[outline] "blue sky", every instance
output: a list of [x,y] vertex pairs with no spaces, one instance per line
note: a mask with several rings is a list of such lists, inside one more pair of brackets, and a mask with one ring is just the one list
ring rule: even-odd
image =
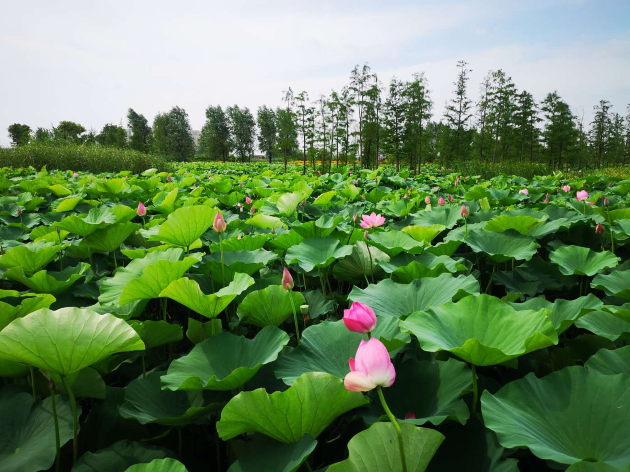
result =
[[9,145],[5,130],[13,122],[47,127],[66,118],[98,130],[107,122],[124,123],[127,109],[131,106],[151,121],[156,113],[178,105],[187,109],[194,129],[203,126],[205,108],[211,104],[248,106],[254,112],[259,105],[279,106],[283,90],[290,86],[295,91],[307,90],[313,100],[345,85],[354,64],[368,62],[386,86],[392,76],[407,80],[413,72],[425,72],[432,90],[435,117],[441,117],[445,101],[450,98],[458,59],[466,59],[473,70],[468,95],[476,100],[480,82],[490,69],[503,68],[519,88],[532,92],[538,101],[554,89],[589,122],[593,106],[601,99],[611,100],[614,111],[626,114],[625,107],[630,101],[630,0],[551,0],[505,1],[486,0],[392,1],[320,0],[199,1],[173,2],[169,0],[90,2],[71,0],[52,2],[37,0],[4,4],[0,21],[0,131],[0,145]]

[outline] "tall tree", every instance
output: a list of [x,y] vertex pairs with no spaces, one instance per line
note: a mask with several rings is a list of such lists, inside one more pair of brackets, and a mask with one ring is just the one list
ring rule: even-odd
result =
[[309,107],[307,105],[308,99],[308,95],[306,91],[303,91],[295,97],[297,108],[298,124],[300,133],[302,137],[303,163],[303,174],[306,175],[307,149],[307,145],[306,147],[308,132],[308,115],[310,111]]
[[354,103],[357,107],[359,128],[358,132],[359,150],[359,159],[364,166],[365,164],[363,154],[363,131],[364,117],[366,105],[366,94],[371,74],[370,66],[366,63],[360,69],[359,65],[356,65],[351,74],[351,79],[350,88],[354,95]]
[[136,113],[132,108],[129,108],[127,116],[128,122],[128,128],[131,134],[129,142],[129,147],[132,149],[143,152],[149,152],[151,145],[150,138],[151,140],[151,128],[148,124],[148,122],[144,115]]
[[115,125],[111,124],[106,124],[98,135],[95,136],[96,142],[102,146],[113,147],[121,149],[125,148],[127,143],[127,134],[125,130],[120,126]]
[[53,135],[55,139],[75,143],[82,143],[81,135],[87,130],[83,126],[77,123],[70,121],[61,121],[58,126],[53,128]]
[[382,102],[381,93],[382,89],[375,73],[370,76],[369,86],[366,92],[366,101],[364,127],[364,139],[366,155],[366,165],[370,166],[372,153],[374,156],[374,163],[373,168],[378,168],[380,153],[380,139],[381,117]]
[[415,73],[412,80],[406,83],[404,90],[404,96],[406,100],[406,115],[405,146],[409,154],[410,168],[419,171],[422,163],[423,155],[423,147],[426,141],[424,131],[431,116],[431,112],[433,104],[430,98],[428,87],[428,83],[423,73]]
[[256,131],[255,129],[256,125],[255,119],[248,108],[240,108],[237,104],[231,107],[228,107],[227,112],[230,122],[232,133],[234,147],[239,158],[244,162],[251,157],[253,153]]
[[590,136],[592,144],[595,149],[597,163],[598,167],[601,167],[608,147],[609,135],[611,125],[610,114],[610,110],[612,106],[608,100],[601,100],[598,105],[594,106],[594,118],[592,123],[591,121],[591,129]]
[[546,147],[549,160],[549,166],[553,168],[557,167],[562,169],[563,159],[566,155],[577,142],[577,130],[573,115],[568,104],[561,99],[556,91],[547,95],[543,101],[541,107],[545,120],[543,134],[543,141]]
[[479,149],[479,160],[481,164],[484,160],[484,152],[486,151],[487,141],[486,137],[488,128],[488,116],[490,112],[491,100],[492,75],[491,71],[483,80],[480,86],[480,97],[477,103],[477,124],[478,128],[477,141],[477,146]]
[[516,133],[518,137],[519,149],[519,158],[521,163],[524,162],[525,153],[529,150],[529,157],[531,162],[533,159],[533,149],[538,136],[538,129],[537,125],[540,120],[538,114],[537,105],[532,95],[526,91],[522,91],[517,97],[517,108],[514,114],[514,120],[516,127]]
[[11,138],[11,142],[13,146],[21,146],[26,144],[30,141],[31,137],[31,129],[28,125],[15,123],[8,127],[8,132]]
[[49,130],[45,128],[39,127],[35,132],[34,137],[34,141],[42,143],[51,141],[53,137],[52,132]]
[[454,96],[446,107],[445,116],[448,125],[452,132],[449,133],[450,141],[449,152],[444,156],[445,160],[445,166],[449,165],[449,155],[453,148],[455,152],[455,159],[459,160],[461,154],[464,158],[468,144],[467,139],[468,121],[472,115],[472,101],[467,98],[467,83],[469,79],[469,73],[473,71],[467,68],[468,62],[461,60],[456,64],[459,70],[457,79],[454,83],[455,87]]
[[277,146],[278,136],[278,129],[276,121],[276,113],[271,109],[263,105],[261,108],[260,106],[257,113],[258,135],[258,140],[261,151],[264,152],[267,157],[270,165],[272,162],[273,154]]
[[385,142],[385,149],[394,155],[396,163],[396,172],[400,171],[400,153],[405,134],[405,121],[407,104],[404,96],[405,86],[403,82],[394,77],[390,82],[389,89],[389,95],[385,101],[384,108]]
[[201,131],[199,139],[200,145],[200,149],[205,157],[209,160],[220,160],[227,161],[232,147],[230,124],[229,118],[220,106],[209,106],[206,110],[206,121]]
[[491,73],[490,105],[488,121],[489,121],[489,130],[493,136],[493,160],[495,163],[500,152],[503,161],[508,157],[510,141],[512,137],[514,114],[517,107],[515,102],[516,90],[515,86],[511,78],[507,76],[503,70],[500,69]]
[[183,161],[190,160],[194,155],[195,149],[195,145],[187,113],[181,107],[174,107],[167,113],[159,114],[155,116],[153,127],[153,146],[156,153],[170,158],[176,161]]

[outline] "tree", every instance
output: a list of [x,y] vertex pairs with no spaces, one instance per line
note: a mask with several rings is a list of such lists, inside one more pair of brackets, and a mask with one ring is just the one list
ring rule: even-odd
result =
[[360,70],[358,63],[351,73],[351,81],[350,88],[354,95],[354,103],[357,107],[359,120],[358,138],[359,142],[359,159],[363,165],[363,120],[365,111],[366,103],[365,101],[368,82],[371,76],[370,68],[366,62]]
[[608,147],[609,135],[611,124],[609,113],[612,107],[609,101],[605,100],[601,100],[598,105],[594,106],[594,119],[591,123],[591,128],[590,137],[596,153],[597,166],[601,167],[606,152]]
[[479,158],[481,164],[484,160],[484,153],[486,150],[486,139],[488,124],[488,116],[490,112],[492,78],[491,71],[483,80],[480,86],[480,98],[477,104],[477,123],[478,129],[477,140],[477,145],[479,149]]
[[366,98],[365,116],[364,123],[364,139],[366,155],[365,164],[370,166],[371,161],[372,149],[374,152],[374,168],[378,168],[380,153],[380,136],[382,99],[381,98],[381,87],[376,74],[369,76],[374,81],[367,89],[365,94]]
[[45,128],[39,127],[35,132],[34,137],[34,141],[37,142],[42,143],[51,141],[53,136],[51,131]]
[[209,106],[206,110],[206,121],[201,131],[199,139],[200,146],[200,150],[205,157],[210,160],[220,160],[227,161],[233,144],[231,138],[230,121],[228,116],[219,105],[215,106]]
[[431,111],[433,104],[430,98],[429,93],[427,80],[422,73],[414,73],[412,82],[407,82],[404,89],[404,96],[406,100],[406,112],[405,146],[410,155],[410,167],[416,170],[416,164],[419,171],[423,158],[423,146],[426,140],[424,135],[424,131],[431,116]]
[[488,129],[493,137],[493,162],[497,162],[497,157],[500,151],[503,162],[508,158],[509,151],[509,147],[513,132],[513,122],[516,105],[515,101],[516,89],[512,79],[505,74],[505,72],[500,69],[490,73],[491,80],[490,91],[490,97],[488,121]]
[[294,98],[297,103],[297,114],[299,118],[299,131],[302,136],[303,148],[303,174],[306,175],[306,169],[307,153],[306,148],[307,138],[309,133],[308,124],[308,117],[310,110],[307,104],[308,100],[308,96],[307,92],[303,91]]
[[153,126],[153,146],[156,153],[169,157],[176,161],[183,161],[190,160],[194,155],[195,149],[195,145],[189,121],[188,116],[184,109],[177,107],[173,107],[169,113],[156,115]]
[[242,162],[251,157],[254,148],[255,132],[256,123],[253,116],[248,108],[239,108],[237,104],[227,108],[227,116],[228,114],[235,149]]
[[77,123],[69,121],[61,121],[58,126],[53,128],[53,133],[54,139],[61,140],[74,143],[81,143],[82,141],[81,135],[87,130],[83,126]]
[[267,157],[270,165],[272,162],[273,152],[276,150],[278,138],[277,133],[276,113],[271,109],[263,105],[262,107],[259,107],[257,115],[258,133],[258,140],[260,149]]
[[394,77],[390,82],[389,89],[389,95],[384,104],[384,118],[385,134],[384,145],[387,151],[394,155],[396,163],[396,172],[400,171],[400,152],[403,142],[405,134],[405,121],[407,105],[404,94],[405,86],[403,82]]
[[543,134],[543,141],[546,147],[549,159],[548,162],[551,168],[557,167],[561,169],[563,158],[576,143],[578,136],[575,121],[568,104],[561,99],[556,91],[547,95],[543,101],[541,107],[545,120]]
[[455,153],[455,159],[459,160],[460,154],[469,145],[466,141],[467,127],[467,123],[472,115],[471,111],[472,101],[467,98],[467,83],[469,79],[468,74],[473,71],[467,68],[467,61],[461,60],[456,64],[459,71],[457,80],[453,83],[456,87],[454,92],[454,96],[449,105],[446,106],[445,117],[452,133],[449,133],[449,151],[445,156],[445,166],[449,165],[449,155],[454,147]]
[[149,152],[151,145],[151,129],[146,118],[141,114],[136,113],[132,108],[129,108],[127,116],[128,122],[128,128],[131,133],[129,144],[129,148],[142,152]]
[[95,138],[97,143],[103,146],[119,148],[120,149],[125,148],[127,143],[127,134],[125,130],[121,127],[116,125],[110,124],[106,124],[101,131]]
[[526,91],[522,91],[517,97],[518,106],[514,114],[514,120],[516,127],[516,132],[519,142],[519,158],[521,163],[523,162],[526,149],[529,149],[529,154],[530,162],[533,161],[533,150],[535,142],[538,140],[538,129],[537,125],[540,121],[538,113],[537,105],[532,95]]
[[11,138],[11,142],[13,146],[21,146],[26,144],[30,141],[31,137],[31,128],[27,125],[15,123],[8,127],[8,132]]
[[283,157],[286,172],[287,165],[289,157],[294,155],[299,150],[299,145],[297,141],[298,135],[298,128],[295,114],[289,106],[285,108],[278,108],[276,112],[278,132],[277,147],[280,153]]

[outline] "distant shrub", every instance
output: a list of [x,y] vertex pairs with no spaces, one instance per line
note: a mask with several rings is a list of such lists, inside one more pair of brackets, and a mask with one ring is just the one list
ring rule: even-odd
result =
[[135,173],[140,173],[149,168],[166,169],[168,165],[163,157],[142,153],[134,150],[113,148],[95,145],[31,143],[26,145],[8,149],[0,149],[0,167],[10,166],[12,167],[31,166],[39,170],[45,166],[50,170],[69,170],[98,173],[103,172],[118,172],[126,170]]

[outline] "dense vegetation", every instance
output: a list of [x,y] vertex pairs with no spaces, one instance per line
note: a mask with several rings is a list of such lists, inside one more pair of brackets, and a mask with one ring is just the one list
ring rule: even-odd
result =
[[498,176],[488,180],[436,168],[426,172],[341,168],[335,174],[256,164],[182,163],[175,172],[101,173],[4,168],[0,173],[0,468],[4,472],[66,471],[85,472],[305,471],[309,470],[385,472],[416,471],[624,471],[630,464],[630,291],[630,180],[608,175],[557,174],[531,178]]
[[367,64],[353,68],[348,85],[328,96],[309,97],[307,90],[295,94],[290,87],[282,96],[282,105],[275,109],[262,105],[255,115],[247,107],[210,105],[206,111],[206,121],[195,144],[186,111],[178,107],[155,116],[152,128],[144,116],[130,108],[127,129],[108,123],[100,133],[88,132],[80,124],[64,121],[51,130],[39,128],[33,134],[27,125],[15,123],[8,129],[15,147],[32,141],[47,142],[62,140],[130,149],[166,157],[171,160],[249,161],[258,149],[270,162],[302,160],[304,173],[308,162],[313,168],[319,163],[329,171],[334,164],[353,165],[374,169],[384,161],[420,171],[426,162],[457,169],[466,167],[508,169],[516,164],[521,174],[532,175],[545,166],[547,171],[630,164],[630,105],[618,112],[608,100],[602,100],[593,107],[592,122],[587,122],[555,91],[537,99],[526,90],[519,90],[509,75],[501,69],[489,71],[478,91],[469,89],[470,70],[466,61],[459,61],[453,97],[446,105],[443,116],[435,116],[428,78],[422,73],[415,74],[408,80],[393,78],[388,85],[382,84]]

